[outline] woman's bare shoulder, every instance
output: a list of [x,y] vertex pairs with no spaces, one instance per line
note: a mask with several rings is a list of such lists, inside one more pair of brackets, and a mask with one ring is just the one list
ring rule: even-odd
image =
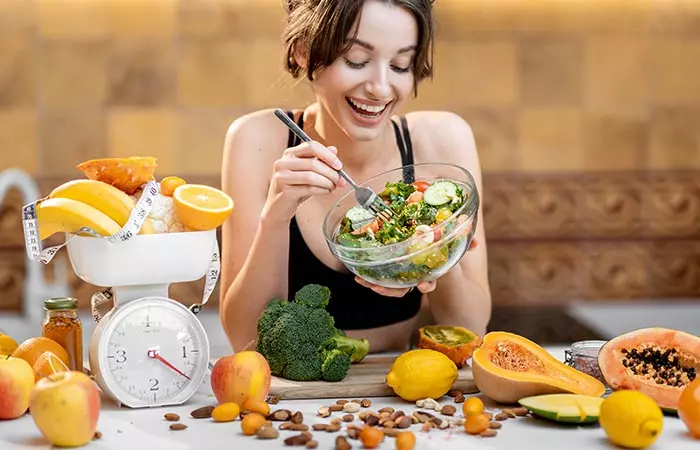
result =
[[467,121],[458,114],[448,111],[414,111],[405,115],[412,141],[417,147],[431,152],[437,152],[441,156],[447,156],[444,152],[470,152],[475,151],[474,136],[471,128]]
[[[248,152],[257,153],[272,149],[282,151],[286,145],[287,140],[288,130],[274,114],[274,109],[265,109],[245,114],[235,119],[228,128],[226,134],[225,152],[229,152],[233,151],[238,152],[239,150]],[[254,156],[250,154],[247,156]]]

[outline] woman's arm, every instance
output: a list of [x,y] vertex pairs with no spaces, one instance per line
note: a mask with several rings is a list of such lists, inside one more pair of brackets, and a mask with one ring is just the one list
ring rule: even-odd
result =
[[431,136],[439,136],[439,141],[434,150],[440,161],[453,162],[467,169],[474,177],[480,197],[480,204],[477,221],[477,228],[474,236],[477,246],[466,253],[458,265],[437,280],[435,289],[427,294],[431,312],[437,323],[442,324],[461,325],[481,335],[485,334],[491,315],[491,297],[488,278],[487,261],[487,249],[483,219],[483,210],[484,202],[480,164],[472,131],[468,124],[457,115],[443,113],[431,132]]
[[330,166],[341,167],[334,148],[325,147],[316,142],[304,143],[292,148],[283,149],[287,134],[275,130],[285,130],[270,110],[245,116],[232,124],[226,135],[222,171],[222,187],[235,201],[234,211],[222,228],[223,249],[220,312],[223,327],[235,351],[240,351],[252,343],[256,337],[258,317],[272,298],[286,299],[288,284],[289,226],[299,204],[311,196],[328,194],[340,184],[340,175]]
[[234,350],[241,351],[255,339],[257,318],[271,298],[286,298],[287,274],[288,232],[288,223],[262,217],[271,173],[269,159],[263,147],[273,145],[275,141],[265,142],[270,133],[257,133],[255,124],[260,118],[243,117],[234,122],[228,130],[225,141],[222,165],[222,189],[234,199],[234,211],[222,228],[222,271],[220,293],[220,314],[223,327]]

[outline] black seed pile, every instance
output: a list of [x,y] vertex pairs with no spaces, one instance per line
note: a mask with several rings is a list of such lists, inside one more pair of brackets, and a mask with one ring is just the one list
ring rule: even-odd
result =
[[629,350],[623,348],[622,352],[625,356],[622,360],[622,364],[630,370],[633,374],[653,379],[658,384],[662,384],[674,387],[682,387],[688,384],[695,379],[696,371],[695,367],[685,367],[681,365],[680,356],[676,349],[670,348],[657,348],[651,347],[640,349],[633,348]]

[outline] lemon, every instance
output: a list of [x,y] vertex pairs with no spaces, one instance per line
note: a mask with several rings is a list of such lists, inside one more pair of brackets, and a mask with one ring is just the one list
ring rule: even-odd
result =
[[17,342],[13,339],[7,335],[0,332],[0,355],[9,355],[13,353],[18,346]]
[[653,444],[661,434],[663,426],[663,414],[657,403],[650,397],[642,392],[631,390],[621,390],[613,393],[603,401],[600,408],[599,423],[604,430],[611,442],[622,447],[639,449]]
[[437,399],[446,394],[451,388],[458,376],[458,369],[454,362],[440,352],[428,349],[417,349],[402,353],[393,363],[386,377],[386,382],[398,396],[407,401],[414,401],[427,398]]

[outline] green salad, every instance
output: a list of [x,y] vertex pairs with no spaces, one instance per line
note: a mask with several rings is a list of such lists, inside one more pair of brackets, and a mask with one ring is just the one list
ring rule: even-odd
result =
[[[367,261],[382,261],[408,254],[413,256],[399,263],[390,263],[386,266],[375,264],[359,268],[360,274],[376,280],[394,280],[400,282],[409,282],[421,278],[446,262],[454,249],[461,241],[458,239],[426,251],[421,250],[440,240],[443,234],[448,234],[458,225],[458,221],[452,220],[439,229],[434,228],[451,217],[455,212],[459,210],[468,198],[468,193],[462,185],[450,180],[440,179],[430,182],[421,180],[409,184],[402,181],[386,183],[385,188],[378,194],[395,214],[391,221],[382,221],[360,206],[354,206],[347,211],[340,224],[334,241],[340,246],[356,249],[367,249],[367,253],[354,251],[347,256],[358,262]],[[382,247],[402,242],[414,236],[418,237],[410,246],[384,251]]]

